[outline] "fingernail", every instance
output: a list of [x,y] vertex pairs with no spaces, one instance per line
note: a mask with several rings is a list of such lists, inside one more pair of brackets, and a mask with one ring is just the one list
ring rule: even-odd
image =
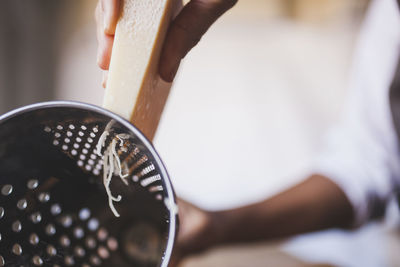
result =
[[105,69],[104,58],[103,48],[99,46],[98,48],[97,55],[97,64],[100,68],[104,70]]
[[97,51],[97,60],[96,58],[97,62],[97,65],[100,66],[101,61],[100,52],[100,48],[98,48]]
[[103,88],[106,88],[107,84],[107,76],[108,78],[107,72],[103,72],[102,80],[102,84]]

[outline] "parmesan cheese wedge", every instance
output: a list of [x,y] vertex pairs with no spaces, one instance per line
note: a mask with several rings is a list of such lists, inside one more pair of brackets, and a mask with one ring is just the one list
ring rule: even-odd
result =
[[172,84],[162,80],[158,73],[158,64],[162,47],[175,7],[179,0],[122,0],[121,14],[117,25],[110,64],[107,86],[105,93],[103,107],[127,119],[143,132],[146,137],[152,140],[154,136],[165,104]]

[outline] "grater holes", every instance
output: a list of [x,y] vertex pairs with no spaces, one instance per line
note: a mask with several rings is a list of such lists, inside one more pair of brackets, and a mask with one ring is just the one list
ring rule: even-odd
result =
[[50,194],[46,192],[41,192],[40,194],[39,192],[38,199],[41,203],[45,203],[49,201],[50,199]]
[[48,236],[52,236],[56,234],[56,229],[54,225],[52,224],[48,224],[45,228],[45,232]]
[[71,266],[75,265],[75,261],[73,257],[71,256],[65,256],[64,261],[65,265],[67,266]]
[[96,165],[93,170],[92,172],[95,176],[99,176],[101,173],[102,168],[101,164],[99,168],[99,165]]
[[[151,193],[156,194],[155,197],[156,200],[162,200],[163,198],[162,194],[159,193],[163,191],[163,186],[158,183],[162,180],[162,179],[161,175],[157,173],[156,168],[154,164],[150,162],[149,163],[145,165],[147,157],[144,160],[142,155],[142,158],[138,160],[139,161],[135,164],[139,166],[135,169],[139,169],[136,174],[131,177],[131,180],[136,183],[138,183],[139,182],[142,187],[148,187],[148,192]],[[140,170],[139,167],[143,167]]]
[[52,245],[48,245],[46,249],[47,254],[51,257],[57,255],[57,251],[55,247]]
[[32,262],[35,266],[41,266],[43,265],[43,261],[41,257],[37,255],[35,255],[34,257],[33,255]]
[[67,228],[71,227],[72,223],[73,225],[73,220],[71,216],[69,215],[66,215],[62,216],[59,220],[60,223],[63,227]]
[[157,181],[160,181],[161,179],[161,177],[158,173],[157,175],[151,176],[140,181],[141,186],[146,187],[151,184]]
[[85,256],[86,252],[84,248],[80,246],[78,246],[74,248],[74,254],[78,257],[83,258]]
[[20,210],[24,210],[26,209],[28,204],[26,199],[20,199],[17,203],[17,208]]
[[107,240],[107,245],[110,250],[112,251],[116,251],[118,248],[118,242],[115,238],[111,237]]
[[149,164],[151,165],[145,167],[141,170],[137,176],[142,177],[146,175],[155,170],[155,166],[153,164]]
[[34,212],[36,213],[31,214],[30,218],[33,223],[36,224],[40,223],[42,219],[42,216],[40,212]]
[[108,237],[108,233],[106,229],[104,228],[100,228],[97,233],[97,237],[99,241],[105,241],[107,238]]
[[[79,208],[77,214],[73,216],[73,223],[69,229],[65,229],[60,225],[57,216],[54,223],[57,228],[57,232],[53,238],[56,238],[56,242],[51,243],[57,248],[57,259],[51,263],[47,261],[50,255],[46,254],[46,247],[48,244],[44,243],[48,237],[44,231],[49,222],[40,224],[42,230],[38,230],[38,234],[44,234],[43,239],[40,243],[43,247],[43,255],[37,252],[38,256],[42,257],[44,264],[55,267],[53,264],[57,263],[61,266],[65,266],[68,264],[64,260],[66,255],[74,258],[75,262],[73,266],[95,266],[91,256],[95,256],[100,260],[99,264],[101,265],[103,260],[113,255],[113,251],[118,250],[118,243],[114,238],[107,236],[101,237],[102,230],[102,225],[98,225],[96,231],[90,231],[89,221],[94,214],[89,214],[85,220],[79,217]],[[56,148],[61,150],[63,144],[68,145],[69,151],[65,151],[67,155],[73,159],[76,165],[81,160],[80,166],[84,171],[89,164],[91,167],[91,173],[99,175],[102,169],[102,162],[101,158],[95,154],[95,147],[98,136],[92,137],[91,133],[96,131],[92,129],[93,124],[87,124],[83,129],[81,124],[74,122],[76,128],[71,132],[73,136],[68,136],[67,132],[68,128],[68,123],[64,125],[65,131],[61,131],[62,135],[59,140],[60,145]],[[129,156],[133,150],[132,156],[126,159],[123,163],[129,167],[135,165],[134,172],[130,172],[130,179],[133,179],[131,175],[136,174],[138,182],[157,174],[155,170],[157,167],[156,163],[152,164],[149,155],[149,158],[135,146],[131,145],[128,149],[129,153],[122,153],[123,157]],[[60,235],[65,233],[71,242],[68,249],[61,248],[59,244]],[[86,249],[85,241],[88,234],[92,235],[97,243],[93,250]],[[159,182],[155,182],[148,185],[148,190],[155,195],[163,190]],[[86,252],[83,257],[79,257],[81,254],[77,251],[82,249]],[[91,176],[92,181],[98,181],[98,177]],[[51,194],[51,200],[53,203],[55,195]],[[64,142],[66,137],[70,139],[69,143]],[[83,136],[78,135],[79,130],[83,132]],[[77,136],[81,138],[80,142],[76,141]],[[30,208],[33,203],[28,199]],[[83,159],[79,158],[82,155],[87,156]],[[42,214],[47,215],[48,210]],[[65,215],[61,212],[59,216]],[[127,164],[128,161],[134,164]],[[82,150],[87,148],[87,152]],[[63,209],[67,208],[63,204]],[[46,221],[46,216],[43,221]],[[24,228],[25,224],[23,220]],[[47,208],[49,208],[52,203]]]
[[127,158],[127,160],[132,160],[136,158],[138,156],[140,152],[139,148],[135,145],[132,145],[129,141],[129,144],[127,140],[126,145],[130,146],[134,146],[133,147],[130,152]]
[[29,237],[29,243],[34,246],[38,245],[39,241],[40,241],[38,235],[36,233],[32,233]]
[[100,258],[95,255],[90,256],[90,260],[89,258],[90,263],[96,266],[98,266],[102,263],[101,262]]
[[[144,167],[136,174],[132,176],[131,180],[136,183],[139,181],[142,187],[147,187],[158,181],[162,180],[161,175],[155,172],[156,170],[154,163],[150,163],[150,165]],[[163,190],[161,186],[155,185],[150,188],[149,187],[149,192],[155,193],[154,192],[162,191]],[[154,173],[153,174],[153,175],[150,174]]]
[[133,170],[130,172],[134,172],[134,170],[135,170],[143,164],[147,162],[148,161],[148,157],[145,155],[144,155],[133,164],[132,165],[130,168],[130,170]]
[[62,211],[62,209],[60,205],[56,203],[57,204],[53,204],[50,208],[50,211],[53,216],[59,215]]
[[98,229],[99,225],[99,221],[95,218],[91,218],[88,222],[87,224],[87,228],[91,231],[96,231]]
[[155,185],[157,186],[152,186],[149,188],[149,192],[151,192],[151,193],[163,191],[163,187],[160,185]]
[[12,249],[12,253],[18,256],[22,254],[22,248],[20,244],[17,243],[13,245]]
[[22,229],[22,225],[20,221],[18,219],[17,221],[13,222],[11,226],[12,231],[16,233],[22,232],[21,231]]
[[1,189],[1,193],[3,196],[7,196],[11,194],[13,191],[13,186],[8,184],[6,185],[4,185]]
[[69,240],[68,236],[64,235],[62,235],[59,240],[60,245],[65,248],[69,247],[71,243],[70,238]]
[[30,179],[27,183],[28,190],[29,189],[31,189],[32,190],[37,188],[39,184],[38,180],[34,179]]
[[84,221],[90,218],[91,213],[89,209],[88,208],[84,208],[80,210],[78,216],[80,220]]
[[100,246],[97,250],[97,252],[100,257],[100,258],[105,259],[109,258],[110,254],[110,253],[104,246]]
[[[76,125],[71,124],[67,126],[63,128],[67,130],[62,136],[62,132],[58,134],[59,138],[54,140],[56,146],[61,145],[61,149],[65,152],[70,156],[76,159],[77,165],[82,168],[86,171],[91,172],[95,175],[99,175],[101,171],[95,171],[95,166],[100,159],[96,154],[96,150],[93,144],[95,142],[96,134],[98,131],[98,127],[97,125],[90,130],[92,131],[88,131],[88,127],[84,125]],[[69,126],[73,125],[73,127]]]
[[85,246],[89,249],[94,249],[97,245],[97,244],[96,240],[92,237],[87,237],[85,240]]
[[[75,158],[78,157],[76,162],[78,166],[89,172],[91,172],[96,175],[100,175],[100,171],[94,171],[94,167],[95,163],[98,159],[97,155],[95,155],[95,149],[96,148],[92,147],[94,140],[96,137],[96,132],[98,132],[98,126],[93,127],[92,131],[87,131],[88,127],[84,125],[78,125],[70,124],[67,126],[59,129],[55,137],[58,137],[53,140],[54,145],[58,146],[60,145],[62,150],[68,153],[68,155]],[[64,133],[64,137],[62,132],[63,128],[67,130]],[[87,162],[90,156],[93,161]]]
[[76,239],[81,239],[83,238],[85,233],[84,232],[83,228],[79,226],[78,226],[74,228],[73,233],[73,234]]

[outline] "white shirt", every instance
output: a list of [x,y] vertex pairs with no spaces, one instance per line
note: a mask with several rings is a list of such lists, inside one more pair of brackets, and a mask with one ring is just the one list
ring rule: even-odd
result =
[[360,225],[372,218],[380,215],[389,199],[393,197],[400,187],[400,158],[399,143],[393,124],[389,101],[389,90],[398,62],[400,53],[400,8],[395,0],[376,0],[371,3],[364,23],[356,52],[350,84],[350,97],[341,121],[327,136],[326,145],[316,163],[314,171],[328,177],[342,189],[353,206],[355,213],[355,225]]

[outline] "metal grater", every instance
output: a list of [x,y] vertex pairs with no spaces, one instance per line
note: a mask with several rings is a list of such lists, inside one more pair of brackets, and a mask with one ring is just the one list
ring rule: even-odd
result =
[[[47,102],[18,109],[0,117],[0,266],[49,266],[53,267],[64,266],[110,266],[167,267],[175,238],[177,223],[177,212],[174,193],[165,168],[158,155],[151,144],[133,125],[110,112],[94,106],[73,102]],[[123,147],[117,148],[121,161],[129,172],[126,186],[117,175],[112,180],[110,188],[113,194],[122,196],[122,201],[113,203],[121,216],[116,218],[108,206],[108,199],[102,180],[102,158],[97,155],[96,146],[100,136],[110,121],[112,125],[106,144],[110,143],[115,135],[123,133],[129,136]]]

